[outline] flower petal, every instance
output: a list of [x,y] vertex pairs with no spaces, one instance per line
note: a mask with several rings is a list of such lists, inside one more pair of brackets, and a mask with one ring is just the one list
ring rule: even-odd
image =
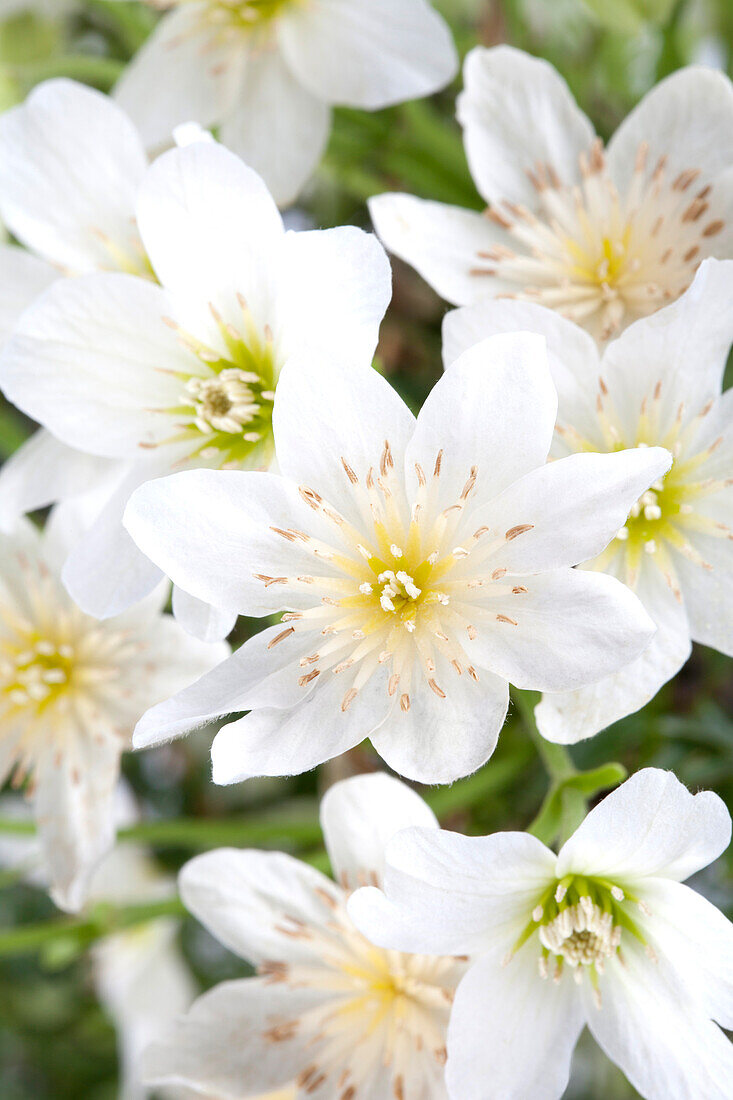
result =
[[504,832],[485,837],[470,837],[442,830],[413,827],[401,831],[387,844],[384,893],[370,886],[354,893],[347,910],[357,926],[374,944],[399,950],[437,954],[471,954],[500,946],[502,953],[509,950],[540,896],[555,877],[556,856],[537,839],[526,833]]
[[414,465],[419,464],[427,476],[431,476],[439,453],[444,454],[440,470],[438,508],[446,508],[456,504],[474,466],[477,470],[476,488],[470,502],[491,500],[519,478],[545,463],[553,435],[557,405],[556,393],[549,373],[543,337],[517,332],[491,337],[469,349],[441,377],[428,396],[418,416],[415,432],[405,455],[406,481],[416,491],[418,480]]
[[647,647],[654,633],[654,624],[638,599],[626,586],[607,574],[571,569],[560,569],[522,578],[524,591],[484,608],[485,613],[478,618],[477,637],[465,642],[466,651],[479,667],[489,669],[518,687],[551,692],[568,691],[599,680],[627,665]]
[[262,979],[250,979],[222,982],[197,999],[188,1013],[177,1021],[166,1038],[152,1043],[143,1059],[143,1075],[148,1084],[159,1087],[193,1089],[196,1095],[214,1095],[221,1100],[241,1100],[243,1081],[253,1097],[286,1085],[307,1067],[312,1056],[299,1035],[273,1042],[272,1029],[291,1023],[323,998],[311,990],[293,990]]
[[91,876],[98,862],[114,845],[115,828],[113,808],[122,744],[119,738],[94,730],[94,736],[80,733],[67,739],[65,751],[57,753],[53,746],[40,756],[35,771],[34,811],[50,882],[51,896],[58,907],[73,913],[83,906]]
[[526,173],[538,164],[551,166],[566,186],[580,182],[579,154],[588,151],[595,136],[592,125],[576,104],[564,80],[549,63],[506,45],[490,49],[477,47],[468,55],[464,69],[465,90],[458,98],[458,118],[464,128],[464,138],[471,172],[483,197],[492,203],[503,199],[533,207],[537,205],[537,194]]
[[221,784],[240,782],[250,777],[293,775],[303,773],[357,745],[382,724],[388,712],[390,701],[387,692],[386,671],[374,674],[344,711],[343,701],[350,684],[333,675],[323,684],[317,683],[300,704],[289,709],[267,707],[260,709],[225,727],[217,734],[212,746],[213,780]]
[[[358,479],[363,482],[371,468],[377,469],[387,439],[398,470],[415,425],[414,417],[394,389],[375,371],[358,363],[346,370],[329,362],[318,362],[310,355],[292,356],[281,375],[273,414],[273,428],[278,462],[283,475],[315,490],[353,522],[358,522],[351,484],[341,459],[346,461]],[[305,531],[313,528],[311,520]]]
[[707,68],[689,67],[672,74],[655,86],[621,124],[608,146],[608,163],[615,183],[623,194],[630,181],[640,143],[649,145],[649,162],[652,166],[664,157],[666,178],[673,179],[682,171],[701,168],[706,182],[730,166],[733,161],[733,86],[724,74]]
[[237,616],[235,612],[216,608],[194,597],[178,587],[174,585],[172,597],[172,608],[176,619],[187,633],[206,642],[215,642],[225,638],[230,634],[236,624]]
[[185,734],[227,714],[239,712],[255,707],[292,707],[302,699],[305,693],[297,682],[302,671],[299,665],[301,650],[294,652],[286,642],[274,643],[284,629],[278,624],[251,637],[234,653],[211,671],[173,696],[148,710],[137,723],[133,740],[135,748],[144,748]]
[[57,280],[23,315],[13,335],[0,352],[0,382],[8,398],[69,446],[109,457],[142,457],[140,448],[168,439],[172,429],[170,418],[159,411],[176,406],[180,399],[180,384],[173,373],[190,368],[199,361],[179,345],[175,335],[162,319],[171,312],[166,293],[146,280],[125,275],[109,274]]
[[593,809],[560,851],[557,871],[558,879],[570,872],[604,877],[636,880],[651,875],[682,881],[714,860],[727,848],[731,837],[731,819],[724,803],[715,793],[705,791],[693,796],[673,774],[659,769],[647,768],[634,774]]
[[59,275],[58,271],[42,260],[20,248],[13,246],[0,245],[0,283],[2,287],[2,294],[0,298],[0,342],[8,338],[21,314]]
[[138,126],[143,141],[149,149],[170,143],[174,129],[178,124],[194,121],[206,127],[219,122],[237,96],[240,85],[243,51],[238,36],[222,36],[218,24],[207,25],[202,20],[199,6],[186,4],[167,14],[129,64],[114,89],[114,99]]
[[143,263],[133,219],[137,190],[148,164],[138,133],[124,112],[105,95],[67,79],[54,79],[35,87],[24,104],[3,113],[0,123],[0,216],[17,238],[39,255],[77,274],[106,268],[117,269],[126,259],[135,269]]
[[493,752],[506,715],[509,701],[508,683],[501,678],[485,671],[478,674],[478,684],[465,671],[458,680],[455,670],[444,657],[438,657],[435,680],[447,697],[439,698],[422,678],[411,686],[409,712],[395,706],[389,718],[371,737],[373,745],[391,768],[405,777],[424,784],[446,783],[469,774],[483,765]]
[[259,472],[217,471],[199,469],[186,471],[143,484],[130,498],[123,522],[140,549],[186,592],[216,607],[256,616],[270,614],[280,610],[312,606],[313,598],[302,584],[298,589],[285,583],[285,579],[310,574],[314,559],[290,540],[276,534],[276,529],[304,528],[318,536],[322,534],[312,510],[302,500],[295,485],[274,474]]
[[485,1100],[487,1081],[491,1082],[492,1095],[508,1100],[558,1100],[568,1084],[572,1054],[584,1024],[584,1012],[577,989],[567,975],[559,984],[539,979],[536,953],[526,946],[506,967],[502,967],[500,957],[496,952],[481,959],[471,967],[456,991],[449,1028],[446,1080],[451,1095],[467,1100]]
[[644,883],[644,897],[653,914],[647,923],[658,953],[669,960],[707,1013],[722,1026],[730,1030],[733,1026],[733,925],[716,906],[694,890],[680,883],[663,879],[653,879]]
[[342,370],[370,365],[377,345],[380,325],[391,299],[391,272],[388,258],[375,236],[350,226],[318,231],[289,232],[285,239],[273,327],[277,334],[278,349],[284,360],[301,352],[306,347],[341,365]]
[[75,449],[62,443],[44,429],[40,429],[24,443],[0,467],[0,528],[8,528],[18,516],[46,507],[54,502],[67,499],[78,494],[81,488],[91,491],[113,474],[118,464]]
[[242,83],[235,106],[223,117],[220,132],[222,141],[262,175],[275,199],[281,206],[294,201],[317,166],[326,147],[331,125],[331,112],[328,105],[298,80],[277,49],[263,49],[248,56],[243,68]]
[[256,314],[267,307],[273,292],[273,269],[283,235],[282,220],[272,198],[260,176],[219,143],[198,141],[181,148],[172,149],[157,159],[145,177],[136,207],[142,239],[159,279],[166,288],[199,310],[213,300],[218,306],[231,305],[242,315],[234,294],[241,294]]
[[320,816],[325,842],[335,877],[348,892],[369,882],[381,882],[383,876],[385,848],[389,839],[402,829],[415,825],[437,828],[437,819],[423,799],[407,785],[383,772],[351,777],[334,784],[326,793],[321,803]]
[[426,0],[402,0],[398,6],[390,0],[371,0],[367,6],[359,0],[320,0],[319,5],[283,17],[279,30],[279,39],[287,62],[304,86],[324,101],[375,110],[401,101],[429,95],[449,82],[457,71],[457,56],[448,26]]
[[[512,533],[510,537],[491,559],[498,567],[504,567],[512,574],[535,572],[577,564],[598,555],[624,524],[632,506],[645,489],[668,470],[672,460],[670,453],[656,446],[604,454],[590,453],[574,454],[533,470],[510,486],[495,500],[476,511],[475,518],[477,527],[483,522],[499,534]],[[520,527],[525,528],[519,535],[513,533]]]
[[333,917],[332,899],[339,900],[341,892],[330,879],[307,864],[284,853],[228,848],[221,848],[195,857],[184,865],[179,877],[180,893],[186,907],[226,948],[255,965],[274,960],[288,962],[313,958],[314,948],[306,937],[299,938],[288,934],[287,921],[295,919],[307,925],[326,926]]
[[[589,1003],[586,1009],[588,1027],[601,1048],[623,1071],[634,1087],[648,1100],[667,1100],[671,1097],[684,1097],[690,1100],[728,1100],[733,1073],[733,1045],[720,1029],[706,1017],[698,1005],[691,1003],[688,994],[665,958],[654,963],[633,946],[624,951],[625,965],[614,967],[602,984],[602,1006],[599,1010]],[[583,989],[584,998],[590,1003],[589,989]]]
[[503,238],[502,231],[481,214],[475,211],[418,198],[408,194],[386,193],[369,199],[369,210],[377,234],[389,251],[412,266],[444,299],[457,305],[469,304],[502,290],[502,285],[497,278],[486,279],[475,273],[479,263],[479,253],[489,251]]
[[[684,599],[692,637],[696,641],[733,657],[733,557],[731,553],[731,535],[721,532],[721,537],[695,534],[691,541],[707,563],[708,568],[692,562],[678,553],[673,554],[675,566]],[[725,495],[729,500],[733,499],[733,493],[729,489]],[[728,508],[733,515],[733,506]]]
[[657,627],[657,632],[641,655],[618,672],[596,683],[572,692],[545,695],[535,711],[538,728],[545,738],[556,743],[572,744],[591,736],[629,714],[641,709],[681,667],[689,657],[691,649],[688,620],[683,606],[678,602],[658,568],[652,563],[644,562],[639,582],[634,590]]

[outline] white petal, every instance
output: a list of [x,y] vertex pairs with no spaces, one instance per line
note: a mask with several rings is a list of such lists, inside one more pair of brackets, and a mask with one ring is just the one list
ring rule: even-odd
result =
[[557,872],[559,878],[570,872],[605,877],[625,877],[635,880],[652,874],[682,881],[717,858],[728,846],[731,836],[731,819],[724,803],[716,794],[706,790],[693,796],[671,772],[648,767],[634,774],[593,809],[560,851]]
[[[143,241],[161,283],[169,290],[199,308],[214,300],[221,309],[226,304],[237,307],[236,315],[242,317],[234,294],[242,294],[256,314],[268,306],[272,291],[272,270],[283,236],[282,219],[262,179],[229,150],[214,142],[198,142],[171,150],[159,158],[150,169],[141,188],[137,206],[138,221]],[[180,320],[187,328],[185,312]]]
[[[586,1010],[587,1022],[593,1036],[608,1056],[618,1064],[634,1087],[649,1100],[668,1100],[672,1097],[688,1100],[728,1100],[733,1076],[733,1044],[688,998],[687,993],[664,958],[654,963],[633,946],[624,951],[625,967],[615,966],[602,983],[602,1007],[598,1010],[589,1002]],[[583,989],[584,998],[590,1002],[589,990]]]
[[356,892],[349,902],[349,914],[364,934],[376,944],[394,949],[435,954],[470,954],[499,946],[506,952],[522,929],[535,904],[555,876],[556,856],[538,840],[527,833],[504,832],[485,837],[469,837],[447,831],[414,827],[401,831],[387,845],[384,893],[370,886]]
[[424,784],[447,783],[479,769],[493,753],[507,712],[509,695],[506,681],[485,671],[479,672],[477,684],[465,670],[459,680],[454,669],[444,657],[438,657],[434,679],[447,698],[438,698],[419,672],[413,674],[413,682],[409,692],[410,708],[406,713],[395,706],[388,720],[372,737],[373,745],[390,767],[405,777]]
[[220,1100],[241,1100],[244,1081],[251,1096],[266,1100],[261,1094],[285,1085],[309,1066],[312,1055],[298,1035],[293,1039],[274,1042],[269,1034],[271,1028],[294,1021],[320,1000],[312,990],[294,990],[257,979],[246,979],[221,983],[196,1000],[188,1014],[178,1020],[166,1038],[151,1045],[143,1059],[143,1076],[149,1084],[164,1087],[193,1089],[196,1095],[214,1095]]
[[237,651],[208,673],[173,697],[151,708],[138,722],[134,734],[135,748],[143,748],[166,741],[189,732],[221,716],[246,710],[252,707],[292,707],[302,699],[305,693],[297,682],[302,672],[299,663],[302,650],[292,651],[293,638],[270,645],[283,631],[283,626],[277,625],[260,632],[246,642]]
[[477,527],[484,522],[500,535],[531,523],[532,528],[512,537],[490,560],[498,566],[505,567],[513,574],[541,571],[579,563],[599,554],[623,525],[633,504],[650,484],[665,473],[671,463],[671,455],[662,448],[653,447],[627,450],[609,454],[585,453],[571,455],[532,471],[510,486],[495,500],[476,511],[475,518]]
[[729,1029],[733,1027],[733,925],[716,906],[694,890],[680,883],[662,879],[653,879],[644,883],[644,898],[652,912],[648,927],[658,953],[662,954],[680,975],[706,1012],[722,1026]]
[[265,584],[257,575],[292,577],[312,572],[313,558],[273,532],[274,527],[314,530],[312,510],[302,501],[295,486],[276,475],[260,472],[213,471],[199,468],[145,483],[132,495],[124,515],[125,526],[140,549],[186,592],[218,608],[258,616],[284,609],[312,605],[313,596],[282,583]]
[[0,528],[8,528],[18,516],[47,506],[52,503],[77,495],[81,489],[93,489],[98,482],[104,482],[116,467],[116,463],[93,456],[63,444],[48,432],[41,428],[4,462],[0,471]]
[[354,366],[370,366],[377,344],[380,325],[391,299],[391,271],[387,256],[375,237],[351,226],[322,231],[289,232],[286,237],[278,288],[276,315],[273,321],[279,354],[285,359],[308,348],[336,363],[345,371]]
[[627,665],[647,647],[654,633],[654,624],[638,599],[625,585],[605,574],[573,569],[560,569],[522,579],[527,592],[496,602],[497,611],[512,620],[508,622],[494,617],[492,605],[478,622],[476,639],[466,641],[466,651],[479,667],[487,668],[519,687],[552,692],[564,692],[595,682]]
[[59,273],[44,261],[20,248],[13,246],[0,245],[0,341],[5,340],[11,333],[21,313],[57,278]]
[[579,154],[588,150],[595,136],[592,125],[576,104],[564,80],[549,63],[506,45],[491,49],[477,48],[468,55],[464,70],[465,90],[458,99],[458,118],[464,128],[464,138],[471,172],[483,197],[491,203],[504,199],[534,207],[537,201],[537,194],[526,174],[539,163],[551,166],[566,186],[580,181]]
[[[273,414],[273,426],[278,463],[284,475],[315,490],[355,523],[357,514],[351,485],[341,459],[346,461],[363,484],[370,468],[378,469],[385,442],[389,441],[397,471],[415,425],[414,417],[394,389],[375,371],[358,363],[352,370],[317,360],[312,355],[292,356],[281,375]],[[303,529],[312,530],[312,521]]]
[[328,104],[316,96],[295,77],[277,49],[264,49],[248,56],[243,70],[241,86],[234,107],[223,117],[220,132],[222,141],[262,175],[277,202],[285,206],[294,201],[317,166],[326,147],[331,125],[331,112]]
[[572,744],[591,736],[629,714],[641,709],[688,659],[691,649],[688,620],[683,606],[674,596],[662,574],[653,562],[644,562],[638,584],[634,590],[657,627],[657,632],[641,655],[618,672],[592,685],[572,692],[545,695],[534,712],[540,733],[547,739],[557,743]]
[[[696,641],[733,656],[733,558],[730,535],[721,532],[721,537],[695,534],[691,540],[710,568],[703,567],[674,552],[673,558],[684,600],[692,637]],[[733,514],[731,503],[733,492],[728,489],[725,493],[728,513]]]
[[325,926],[334,918],[329,899],[339,900],[341,892],[331,880],[307,864],[284,853],[222,848],[195,857],[184,865],[179,877],[180,893],[186,907],[226,948],[255,965],[274,960],[291,961],[313,958],[314,950],[307,937],[298,938],[288,935],[287,918],[294,918],[308,925]]
[[[230,654],[230,647],[224,642],[206,643],[192,637],[168,614],[157,614],[147,630],[147,645],[149,660],[146,667],[146,677],[136,690],[133,685],[131,703],[130,727],[145,710],[172,696],[225,661]],[[153,603],[152,596],[115,620],[123,628],[126,621],[134,620],[139,614],[144,613],[146,602]]]
[[189,370],[199,361],[177,343],[177,338],[162,318],[171,313],[168,298],[161,289],[140,278],[109,274],[57,280],[26,313],[0,354],[0,382],[8,398],[69,446],[109,457],[143,457],[139,448],[169,438],[173,429],[170,417],[154,410],[174,407],[180,401],[180,382],[165,371]]
[[122,743],[117,737],[76,734],[57,755],[53,747],[42,755],[35,771],[34,810],[50,881],[51,897],[60,908],[73,912],[78,911],[84,902],[90,878],[98,862],[113,846],[115,833],[114,812],[114,794],[118,776]]
[[437,818],[419,795],[404,783],[384,773],[373,773],[349,778],[332,785],[321,802],[320,817],[325,842],[335,877],[347,891],[370,882],[381,882],[383,876],[385,848],[389,839],[402,829],[414,825],[437,827]]
[[276,776],[300,774],[352,748],[374,732],[386,718],[390,701],[387,693],[386,672],[374,674],[343,712],[342,702],[350,685],[335,675],[321,685],[317,680],[315,686],[299,705],[287,709],[264,707],[225,727],[217,734],[212,746],[213,779],[215,783],[228,784],[259,776]]
[[656,164],[660,157],[665,157],[665,177],[672,180],[683,170],[702,169],[705,181],[729,167],[733,161],[733,87],[725,75],[703,67],[689,67],[672,74],[653,88],[623,122],[608,145],[608,162],[614,181],[624,191],[631,177],[639,145],[648,142],[650,166]]
[[369,200],[369,210],[376,232],[388,250],[411,265],[445,300],[457,305],[468,304],[500,292],[503,287],[498,279],[485,277],[473,273],[480,265],[479,253],[489,251],[502,236],[501,231],[483,215],[477,212],[404,194],[386,193]]
[[467,350],[437,382],[419,413],[416,428],[405,457],[406,482],[415,489],[418,483],[415,464],[430,478],[439,452],[444,452],[439,481],[439,507],[445,508],[457,503],[474,465],[478,471],[473,500],[489,501],[528,472],[545,464],[553,435],[557,405],[556,392],[550,376],[543,337],[517,332],[491,337]]
[[[558,394],[559,418],[562,424],[571,424],[575,430],[592,438],[598,430],[595,387],[601,369],[596,343],[589,334],[554,311],[533,303],[498,299],[484,301],[449,312],[443,320],[443,361],[447,369],[462,353],[488,337],[498,333],[531,332],[544,336],[551,375]],[[557,438],[552,453],[559,451]]]
[[114,98],[138,126],[145,145],[150,149],[170,142],[175,126],[192,120],[207,127],[220,121],[236,97],[240,85],[243,51],[238,36],[220,38],[220,28],[215,25],[207,28],[201,17],[203,8],[198,4],[186,4],[165,16],[125,70],[114,90]]
[[214,642],[226,638],[234,628],[237,618],[236,612],[216,608],[194,597],[178,587],[174,585],[172,597],[172,608],[176,619],[189,634],[206,642]]
[[320,0],[319,4],[283,17],[279,30],[279,37],[287,62],[303,84],[314,94],[327,102],[374,110],[405,100],[423,97],[444,86],[455,74],[457,67],[456,51],[448,27],[426,0],[403,0],[397,5],[391,0],[371,0],[367,6],[360,0]]
[[16,237],[38,254],[75,273],[121,267],[119,249],[133,266],[142,265],[134,222],[135,194],[148,164],[139,136],[127,116],[107,96],[68,79],[46,81],[31,92],[26,103],[4,113],[0,121],[0,215]]
[[[642,401],[650,401],[658,384],[657,412],[660,438],[674,424],[681,404],[687,421],[693,418],[706,403],[720,394],[721,382],[733,336],[733,262],[708,259],[700,267],[690,288],[672,305],[632,324],[620,337],[609,345],[604,355],[601,370],[611,403],[618,413],[621,426],[630,438],[636,438]],[[564,416],[561,407],[561,419],[573,424],[570,409]]]
[[568,1083],[572,1054],[584,1024],[584,1013],[577,988],[568,976],[559,984],[539,978],[537,952],[526,946],[506,967],[502,967],[499,953],[495,952],[477,961],[462,980],[456,992],[449,1028],[446,1079],[451,1095],[466,1100],[484,1100],[488,1081],[493,1095],[505,1100],[559,1100]]
[[86,613],[104,619],[119,614],[148,595],[163,578],[160,569],[143,554],[122,525],[122,516],[131,493],[141,482],[146,480],[147,466],[139,463],[134,465],[128,475],[122,479],[93,522],[70,552],[62,570],[62,579],[73,599]]

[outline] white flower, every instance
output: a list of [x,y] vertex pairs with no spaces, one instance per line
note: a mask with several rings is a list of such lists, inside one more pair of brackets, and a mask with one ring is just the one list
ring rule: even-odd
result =
[[29,522],[20,522],[14,534],[0,536],[0,783],[12,773],[16,786],[29,779],[27,794],[32,800],[55,902],[63,908],[73,910],[81,906],[92,870],[114,841],[113,799],[122,750],[128,748],[132,727],[145,708],[203,673],[227,652],[224,646],[205,646],[189,637],[160,609],[166,597],[164,585],[144,603],[107,622],[95,621],[73,604],[59,580],[58,570],[75,533],[76,517],[68,505],[55,511],[42,537]]
[[293,200],[320,159],[330,131],[331,103],[373,109],[429,94],[446,84],[456,72],[457,58],[448,27],[425,0],[236,0],[172,0],[172,9],[128,67],[114,91],[118,101],[138,123],[148,147],[165,142],[173,128],[192,119],[206,126],[219,123],[220,138],[262,174],[279,203]]
[[605,152],[588,119],[579,111],[564,81],[548,63],[504,46],[471,51],[465,66],[465,89],[458,106],[470,166],[480,194],[491,205],[485,215],[404,195],[388,194],[372,199],[370,206],[377,232],[391,251],[411,263],[443,297],[459,306],[498,296],[542,304],[581,324],[600,341],[676,299],[688,287],[702,258],[733,256],[733,229],[729,218],[733,191],[733,86],[724,74],[697,68],[682,69],[653,89],[618,129]]
[[[0,354],[0,382],[7,396],[69,447],[118,462],[100,493],[95,521],[63,571],[66,585],[85,610],[100,616],[116,614],[149,591],[161,575],[134,546],[121,526],[121,513],[132,489],[145,480],[184,466],[265,467],[273,458],[271,423],[273,397],[281,367],[294,352],[308,347],[315,355],[340,356],[347,370],[352,359],[370,361],[390,294],[390,265],[376,238],[352,227],[313,232],[285,232],[276,206],[259,177],[230,152],[214,142],[199,141],[161,156],[144,176],[135,208],[143,248],[163,286],[144,278],[118,274],[96,274],[57,281],[26,313]],[[186,594],[176,593],[174,611],[192,612]],[[36,455],[33,476],[38,477],[45,455]]]
[[220,731],[212,747],[215,782],[302,772],[370,737],[391,768],[422,782],[447,782],[476,769],[492,754],[507,709],[509,681],[524,687],[566,691],[601,678],[637,656],[650,639],[650,620],[627,589],[609,577],[570,568],[603,549],[624,521],[634,500],[669,467],[670,455],[657,448],[606,455],[580,455],[545,466],[557,404],[540,337],[516,334],[493,338],[471,350],[437,383],[416,421],[390,386],[373,370],[351,371],[293,361],[282,374],[273,416],[280,474],[193,471],[148,483],[134,494],[125,521],[139,546],[185,589],[201,600],[257,617],[285,611],[282,623],[254,636],[228,661],[181,695],[150,712],[136,728],[136,746],[160,742],[234,710],[252,713]]
[[[109,97],[68,79],[53,79],[38,85],[22,104],[0,114],[0,218],[27,249],[0,245],[0,341],[8,337],[22,310],[61,275],[76,275],[99,271],[120,271],[154,277],[135,223],[136,196],[147,167],[147,156],[137,131],[124,112]],[[41,430],[6,461],[0,473],[0,529],[11,527],[18,516],[75,495],[123,472],[120,463],[84,453]]]
[[393,1096],[409,1100],[444,1100],[445,1032],[454,988],[466,968],[461,960],[381,951],[356,931],[346,913],[348,894],[360,885],[381,883],[385,842],[398,831],[414,824],[436,830],[435,816],[415,792],[385,774],[371,774],[338,782],[326,795],[320,808],[324,837],[337,882],[283,853],[222,849],[193,858],[181,871],[180,888],[185,905],[224,945],[256,966],[258,977],[224,983],[203,995],[164,1041],[153,1045],[146,1058],[145,1075],[152,1085],[181,1085],[221,1097],[248,1096],[296,1082],[298,1095],[318,1096],[322,1100],[383,1100]]
[[730,816],[722,801],[711,791],[692,796],[671,773],[649,768],[633,776],[592,811],[557,856],[531,835],[507,832],[474,838],[430,829],[406,829],[388,844],[384,890],[357,891],[347,909],[359,928],[374,941],[391,949],[470,954],[478,958],[457,989],[448,1037],[447,1085],[454,1100],[484,1100],[488,1095],[508,1100],[557,1100],[567,1085],[572,1052],[584,1025],[646,1100],[728,1100],[733,1076],[733,1046],[717,1025],[733,1028],[733,927],[715,907],[682,882],[725,850],[731,835]]
[[546,696],[535,712],[542,734],[550,740],[570,743],[588,736],[645,705],[688,659],[692,639],[733,655],[733,403],[730,392],[721,396],[722,377],[733,336],[733,261],[704,261],[690,289],[678,301],[650,318],[638,321],[599,355],[587,333],[542,307],[518,302],[489,302],[455,311],[444,322],[446,364],[491,333],[527,328],[545,335],[560,399],[553,454],[558,457],[575,452],[612,452],[624,447],[663,445],[675,458],[669,472],[642,494],[606,551],[584,567],[612,574],[634,590],[659,628],[651,644],[637,660],[618,673],[572,693]]

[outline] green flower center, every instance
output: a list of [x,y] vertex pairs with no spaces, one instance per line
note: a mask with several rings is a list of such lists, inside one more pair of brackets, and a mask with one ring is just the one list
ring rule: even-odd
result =
[[24,707],[31,705],[40,708],[51,703],[62,692],[67,689],[73,674],[74,652],[69,644],[58,645],[48,640],[29,638],[25,649],[18,645],[6,646],[0,657],[0,692],[11,707]]

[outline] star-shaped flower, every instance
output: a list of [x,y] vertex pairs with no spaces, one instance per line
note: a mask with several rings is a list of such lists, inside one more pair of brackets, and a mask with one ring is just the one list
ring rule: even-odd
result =
[[578,455],[545,465],[555,420],[556,399],[541,338],[516,334],[492,338],[468,352],[436,385],[416,420],[387,382],[372,370],[351,371],[293,360],[282,373],[273,415],[279,474],[190,471],[149,483],[134,493],[125,522],[140,547],[183,588],[202,600],[252,616],[285,612],[280,623],[251,638],[230,660],[183,694],[149,713],[136,730],[137,746],[162,741],[232,711],[252,711],[220,732],[212,746],[216,782],[302,772],[369,737],[395,771],[423,782],[447,782],[478,768],[492,753],[508,706],[508,682],[558,692],[599,680],[639,655],[650,639],[650,621],[628,589],[609,576],[570,568],[604,549],[622,525],[633,503],[670,466],[670,454],[657,447],[606,455]]
[[467,348],[491,334],[523,328],[545,335],[560,399],[553,454],[556,458],[573,453],[613,453],[624,447],[665,446],[674,457],[672,468],[642,493],[607,549],[584,567],[614,575],[634,590],[659,628],[651,644],[634,663],[595,684],[566,694],[546,695],[536,714],[542,734],[552,741],[573,742],[590,735],[645,705],[688,659],[692,639],[733,656],[733,404],[730,391],[721,395],[722,378],[733,337],[733,261],[708,260],[702,265],[690,289],[678,301],[650,318],[636,322],[600,354],[586,333],[547,309],[526,303],[493,301],[449,313],[444,326],[446,364],[461,356]]
[[368,888],[353,895],[347,911],[364,934],[388,949],[471,954],[476,960],[457,989],[448,1037],[447,1085],[454,1100],[484,1100],[489,1095],[508,1100],[558,1100],[567,1085],[572,1053],[584,1025],[646,1100],[727,1100],[733,1075],[733,1046],[714,1021],[727,1029],[733,1027],[733,925],[701,895],[681,883],[718,857],[730,843],[731,819],[723,801],[710,791],[692,796],[671,773],[649,768],[636,774],[593,809],[557,855],[529,834],[506,832],[484,838],[414,827],[399,833],[387,846],[384,891]]
[[[132,490],[146,480],[183,467],[265,468],[273,459],[272,408],[280,371],[291,354],[304,348],[329,357],[340,355],[348,372],[350,361],[372,356],[390,293],[389,263],[376,238],[352,227],[312,232],[286,232],[275,203],[259,177],[228,150],[213,142],[199,141],[161,156],[148,171],[139,189],[135,211],[140,238],[161,285],[137,275],[95,274],[57,281],[22,317],[11,340],[0,350],[0,385],[8,397],[74,451],[118,461],[99,492],[93,524],[65,567],[64,579],[76,600],[93,615],[115,615],[150,590],[162,575],[135,547],[121,526],[121,514]],[[206,610],[187,603],[185,594],[176,593],[175,613],[206,622]],[[72,459],[64,480],[78,489],[78,472]],[[28,476],[37,479],[44,454],[35,454]]]
[[114,91],[116,99],[138,123],[147,145],[154,148],[167,140],[173,128],[192,119],[204,126],[219,125],[220,139],[262,174],[279,203],[292,202],[319,161],[329,135],[332,103],[372,110],[432,93],[452,79],[458,63],[449,29],[426,0],[261,0],[172,0],[164,5],[172,9],[127,68]]
[[404,195],[386,194],[371,200],[370,207],[376,230],[390,251],[411,263],[444,298],[459,306],[498,296],[541,304],[580,324],[601,342],[680,296],[689,285],[699,264],[706,256],[733,256],[733,227],[730,219],[733,179],[733,87],[725,74],[702,68],[682,69],[655,87],[621,125],[606,150],[575,103],[565,82],[547,62],[503,46],[472,51],[465,64],[465,89],[457,105],[470,166],[480,194],[490,205],[484,215]]
[[184,903],[225,946],[257,966],[258,977],[223,983],[202,996],[166,1039],[152,1045],[144,1066],[149,1083],[158,1086],[184,1086],[220,1097],[251,1096],[296,1082],[297,1094],[327,1100],[398,1097],[402,1100],[447,1100],[444,1082],[445,1036],[454,988],[465,969],[465,960],[375,949],[354,927],[345,910],[349,894],[360,885],[381,883],[384,846],[395,832],[413,824],[436,830],[435,816],[415,792],[384,773],[354,777],[333,786],[323,800],[321,814],[324,836],[337,882],[283,853],[224,849],[196,857],[183,868],[179,882]]
[[162,609],[168,593],[165,585],[123,615],[101,622],[83,613],[71,600],[60,582],[59,571],[79,520],[73,507],[66,505],[54,512],[43,536],[27,521],[20,521],[14,533],[0,538],[0,783],[11,775],[16,786],[28,781],[27,794],[32,800],[52,895],[61,908],[77,909],[81,906],[92,870],[115,841],[114,796],[122,751],[129,747],[132,728],[144,709],[204,673],[227,653],[225,645],[207,646],[188,636]]

